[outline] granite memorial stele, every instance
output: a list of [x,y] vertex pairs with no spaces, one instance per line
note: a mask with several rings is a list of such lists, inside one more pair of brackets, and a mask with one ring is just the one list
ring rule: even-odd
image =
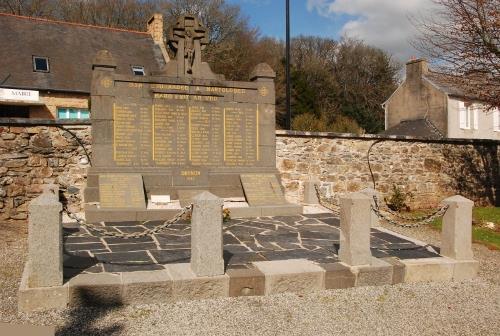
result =
[[116,59],[121,55],[112,55],[106,50],[99,51],[93,62],[91,93],[93,158],[85,191],[85,208],[87,221],[155,220],[167,219],[179,211],[178,209],[153,209],[148,205],[152,195],[165,195],[166,199],[187,201],[198,193],[206,190],[222,198],[245,198],[249,205],[232,209],[232,217],[251,217],[273,215],[291,215],[301,213],[302,207],[285,202],[276,165],[275,122],[275,72],[265,63],[257,65],[250,75],[249,82],[226,81],[223,75],[213,74],[208,63],[202,61],[202,52],[208,42],[206,30],[194,16],[187,15],[179,18],[168,34],[168,43],[175,55],[160,72],[142,76],[116,74]]

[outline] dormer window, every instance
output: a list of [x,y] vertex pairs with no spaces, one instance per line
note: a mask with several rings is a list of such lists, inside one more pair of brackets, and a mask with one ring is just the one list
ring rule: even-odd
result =
[[48,57],[34,56],[33,57],[33,70],[36,72],[49,72],[49,61]]
[[143,66],[132,66],[132,71],[134,75],[139,76],[145,76],[145,71]]

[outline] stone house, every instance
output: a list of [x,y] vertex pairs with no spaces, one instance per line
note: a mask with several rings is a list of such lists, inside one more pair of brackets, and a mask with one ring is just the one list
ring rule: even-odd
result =
[[406,65],[406,79],[389,98],[384,104],[385,112],[385,135],[396,135],[417,136],[431,138],[467,138],[500,140],[500,109],[486,111],[480,101],[467,97],[459,90],[444,82],[437,73],[431,71],[428,66],[427,61],[422,59],[410,60]]
[[117,73],[144,76],[161,70],[169,59],[163,39],[163,19],[161,15],[154,15],[147,24],[147,32],[102,27],[6,14],[0,12],[0,118],[82,119],[88,119],[90,115],[89,101],[93,59],[99,50],[106,49],[117,56]]

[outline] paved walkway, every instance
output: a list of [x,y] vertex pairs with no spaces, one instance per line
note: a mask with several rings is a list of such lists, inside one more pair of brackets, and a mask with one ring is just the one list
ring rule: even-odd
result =
[[[224,257],[227,268],[245,268],[255,261],[278,260],[303,258],[320,263],[329,263],[338,261],[337,254],[340,234],[339,220],[329,213],[287,217],[265,217],[249,219],[233,219],[224,224]],[[65,224],[64,247],[65,253],[64,274],[67,279],[79,273],[122,272],[162,269],[164,264],[190,262],[190,224],[186,221],[179,221],[161,233],[136,239],[110,238],[98,238],[90,236],[81,236],[89,233],[84,229]],[[371,242],[372,254],[379,258],[393,256],[403,259],[435,257],[437,254],[422,246],[382,229],[371,229]],[[138,222],[103,223],[109,231],[124,232],[138,232],[157,225],[161,222],[149,222],[142,225]]]

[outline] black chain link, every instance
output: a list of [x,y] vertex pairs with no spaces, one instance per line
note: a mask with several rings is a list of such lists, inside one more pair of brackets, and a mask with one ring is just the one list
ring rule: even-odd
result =
[[[90,236],[97,237],[111,237],[129,239],[135,239],[155,234],[160,232],[166,229],[171,225],[175,223],[180,220],[183,216],[189,213],[192,209],[192,204],[185,207],[177,214],[171,219],[164,222],[150,229],[146,229],[142,232],[126,233],[116,232],[112,231],[108,231],[103,227],[92,223],[88,223],[84,220],[80,218],[75,214],[69,211],[65,205],[63,208],[63,212],[71,219],[75,220],[80,226],[88,229]],[[140,224],[142,225],[150,221],[145,221]],[[77,235],[80,236],[86,236],[85,234],[83,235]]]

